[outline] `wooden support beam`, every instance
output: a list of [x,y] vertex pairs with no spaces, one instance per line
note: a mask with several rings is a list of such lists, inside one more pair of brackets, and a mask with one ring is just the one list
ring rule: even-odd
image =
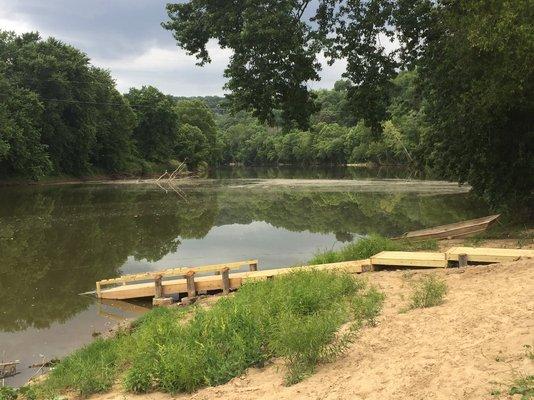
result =
[[458,265],[460,268],[465,267],[467,267],[468,263],[468,255],[464,253],[460,253],[462,254],[458,254]]
[[226,268],[221,271],[222,285],[223,292],[225,295],[229,293],[230,291],[229,268]]
[[155,286],[155,298],[162,298],[163,296],[162,279],[162,275],[157,275],[155,278],[154,282]]
[[187,288],[188,297],[192,298],[196,297],[196,289],[195,282],[194,278],[195,272],[191,271],[189,272],[188,272],[186,276]]

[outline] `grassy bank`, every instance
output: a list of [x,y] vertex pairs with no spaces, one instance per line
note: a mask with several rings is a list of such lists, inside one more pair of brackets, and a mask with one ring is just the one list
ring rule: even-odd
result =
[[[156,308],[137,321],[130,332],[124,332],[111,339],[100,339],[67,357],[53,370],[45,381],[31,389],[36,398],[50,398],[66,390],[74,391],[83,396],[108,390],[119,380],[126,391],[136,392],[159,390],[169,392],[190,392],[204,386],[221,384],[241,374],[249,367],[262,365],[275,357],[283,359],[286,370],[286,383],[291,384],[299,381],[313,372],[318,363],[329,361],[338,355],[352,342],[359,327],[366,323],[373,323],[382,306],[383,295],[351,275],[316,271],[300,271],[268,281],[246,284],[233,296],[222,298],[209,309],[198,306],[187,308]],[[340,327],[350,321],[350,328],[339,333]]]

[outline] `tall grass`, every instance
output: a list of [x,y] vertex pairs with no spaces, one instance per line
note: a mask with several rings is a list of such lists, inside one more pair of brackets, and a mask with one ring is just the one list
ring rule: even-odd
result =
[[424,277],[420,281],[416,283],[411,298],[410,307],[411,309],[433,307],[442,304],[444,297],[447,292],[447,285],[443,280],[432,274]]
[[[35,389],[42,398],[69,388],[84,396],[89,394],[108,390],[115,381],[121,380],[126,390],[136,392],[159,390],[171,392],[191,392],[203,386],[222,384],[241,374],[249,367],[262,365],[273,357],[282,357],[286,366],[286,383],[291,384],[297,382],[313,372],[318,363],[329,361],[340,354],[354,339],[357,328],[367,322],[371,323],[382,308],[383,295],[350,275],[311,270],[284,275],[272,280],[245,284],[234,296],[221,298],[211,309],[193,308],[186,318],[183,310],[162,308],[154,309],[137,322],[132,332],[119,335],[112,339],[96,341],[63,360],[44,383]],[[339,334],[340,326],[352,320],[351,328]]]
[[382,251],[398,251],[437,250],[438,246],[437,241],[431,240],[415,242],[402,241],[395,241],[376,234],[372,234],[355,242],[349,244],[338,250],[333,250],[321,252],[315,255],[308,263],[312,265],[364,259],[366,259]]

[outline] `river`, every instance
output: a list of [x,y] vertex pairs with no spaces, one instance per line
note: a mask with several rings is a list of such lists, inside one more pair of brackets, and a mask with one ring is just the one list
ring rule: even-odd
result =
[[487,207],[463,188],[452,183],[418,180],[401,170],[372,170],[347,168],[225,168],[213,172],[205,179],[191,180],[173,185],[114,182],[99,184],[38,185],[0,188],[0,360],[20,360],[19,374],[6,380],[6,384],[16,386],[24,383],[37,370],[27,367],[44,359],[62,357],[93,339],[93,335],[109,330],[121,318],[139,315],[146,310],[145,304],[112,303],[100,304],[90,297],[78,294],[94,289],[95,281],[124,274],[168,268],[258,258],[260,270],[304,263],[320,250],[335,248],[373,232],[391,236],[410,230],[482,216],[488,213]]

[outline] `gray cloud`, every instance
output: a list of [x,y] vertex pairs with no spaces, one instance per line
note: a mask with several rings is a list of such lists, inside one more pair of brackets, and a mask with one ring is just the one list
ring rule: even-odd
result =
[[[39,30],[44,37],[53,36],[79,48],[88,54],[94,64],[110,70],[115,78],[121,91],[127,91],[130,86],[154,85],[164,92],[182,96],[222,94],[224,82],[223,72],[231,53],[218,47],[216,43],[210,43],[211,54],[213,61],[210,65],[202,68],[195,65],[195,58],[177,47],[171,33],[163,29],[160,24],[167,19],[165,5],[169,0],[11,0],[0,0],[0,28],[18,31]],[[332,87],[343,71],[345,63],[339,62],[331,67],[324,65],[322,73],[322,81],[309,84],[313,88]]]

